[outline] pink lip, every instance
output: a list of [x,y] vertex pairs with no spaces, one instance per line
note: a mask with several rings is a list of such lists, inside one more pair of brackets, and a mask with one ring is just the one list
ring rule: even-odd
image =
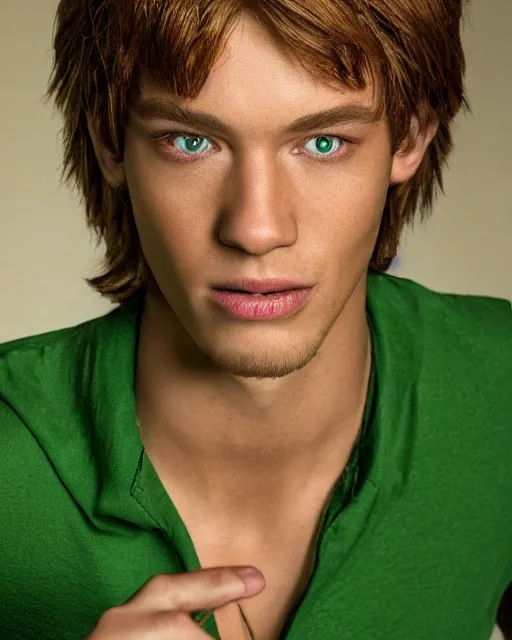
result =
[[311,288],[305,288],[301,289],[296,289],[258,296],[250,293],[243,293],[227,290],[213,290],[213,296],[216,302],[233,316],[242,319],[256,319],[277,318],[284,317],[300,309],[305,303],[311,292]]
[[236,281],[226,282],[212,285],[212,288],[220,290],[229,290],[242,292],[257,293],[277,292],[288,291],[294,289],[305,289],[310,288],[310,284],[300,283],[296,281],[274,278],[263,280],[258,280],[247,278],[240,278]]

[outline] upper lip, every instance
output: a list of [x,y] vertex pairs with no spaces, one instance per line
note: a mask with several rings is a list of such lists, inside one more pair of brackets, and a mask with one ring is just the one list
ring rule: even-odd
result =
[[310,286],[296,281],[277,279],[255,280],[243,278],[236,280],[215,285],[214,289],[228,290],[243,291],[251,293],[263,293],[287,291],[288,290],[310,288]]

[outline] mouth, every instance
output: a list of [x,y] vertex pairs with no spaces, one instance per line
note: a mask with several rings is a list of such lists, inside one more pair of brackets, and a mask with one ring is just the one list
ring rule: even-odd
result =
[[280,294],[296,290],[310,289],[311,285],[302,284],[301,282],[275,278],[263,280],[257,280],[242,278],[237,281],[231,282],[219,283],[212,287],[214,290],[223,291],[230,291],[237,294],[260,295],[265,295]]
[[222,289],[218,288],[213,289],[213,300],[231,316],[239,319],[252,320],[270,319],[287,317],[301,309],[305,304],[311,293],[311,288],[287,289],[276,291],[261,291],[255,292],[242,289],[238,287],[226,288]]

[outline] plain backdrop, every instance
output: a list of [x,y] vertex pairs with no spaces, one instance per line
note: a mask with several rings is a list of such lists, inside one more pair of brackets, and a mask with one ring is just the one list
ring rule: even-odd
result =
[[[82,278],[96,274],[103,247],[96,247],[86,227],[82,208],[76,195],[60,184],[61,158],[60,132],[61,122],[50,104],[43,103],[52,60],[51,38],[58,0],[0,0],[0,79],[2,99],[0,105],[0,191],[3,203],[0,212],[0,253],[1,285],[0,342],[72,325],[107,312],[113,307],[87,286]],[[473,112],[471,116],[460,115],[456,121],[455,138],[456,148],[445,176],[445,194],[438,199],[432,219],[406,233],[398,259],[390,273],[413,279],[438,291],[512,298],[511,240],[512,236],[512,207],[510,193],[512,178],[512,84],[509,79],[512,62],[512,0],[473,0],[464,29],[464,42],[468,67],[466,86]],[[493,640],[502,637],[496,629]]]

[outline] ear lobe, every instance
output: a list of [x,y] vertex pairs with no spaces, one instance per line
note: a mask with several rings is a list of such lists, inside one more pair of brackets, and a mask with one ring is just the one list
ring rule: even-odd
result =
[[438,129],[439,124],[437,120],[430,124],[422,130],[420,130],[418,118],[413,117],[411,121],[411,127],[410,132],[399,149],[394,153],[390,179],[390,184],[398,184],[403,183],[412,178],[420,165],[428,148]]
[[118,162],[112,152],[104,145],[88,117],[88,127],[97,160],[103,175],[106,181],[112,188],[116,189],[125,183],[126,179],[123,162]]

